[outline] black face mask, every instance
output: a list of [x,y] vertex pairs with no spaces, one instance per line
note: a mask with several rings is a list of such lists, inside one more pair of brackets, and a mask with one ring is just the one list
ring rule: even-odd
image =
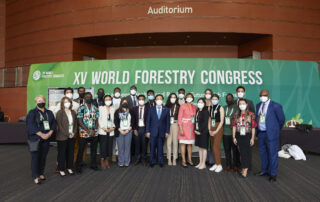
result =
[[37,106],[40,108],[44,108],[45,107],[45,103],[37,103]]
[[85,98],[85,102],[88,104],[91,104],[92,103],[92,99],[90,98]]
[[234,103],[233,100],[226,100],[226,101],[228,105],[232,105]]
[[82,98],[84,98],[85,94],[86,93],[79,93],[79,97]]
[[104,93],[98,93],[97,96],[98,94],[98,99],[102,99],[104,97]]
[[128,103],[122,103],[122,107],[124,108],[128,108]]

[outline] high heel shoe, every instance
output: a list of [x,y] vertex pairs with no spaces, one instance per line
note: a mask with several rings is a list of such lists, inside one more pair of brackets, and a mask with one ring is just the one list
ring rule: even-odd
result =
[[200,164],[199,164],[195,166],[195,168],[199,168],[200,166]]
[[205,166],[201,166],[197,168],[200,170],[205,169],[207,167]]
[[39,178],[35,178],[34,181],[34,183],[38,185],[42,183],[41,182]]
[[194,166],[193,162],[191,161],[187,161],[187,162],[190,166]]
[[183,168],[187,168],[188,167],[186,163],[187,162],[182,162],[182,166]]

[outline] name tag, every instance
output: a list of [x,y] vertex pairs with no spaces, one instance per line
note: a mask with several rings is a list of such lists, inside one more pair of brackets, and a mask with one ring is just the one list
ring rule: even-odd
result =
[[217,120],[213,119],[211,121],[211,127],[215,127],[216,125],[216,121]]
[[174,124],[174,117],[170,117],[170,123],[171,125]]
[[121,127],[119,127],[123,130],[127,130],[129,127],[128,119],[125,119],[121,120]]
[[89,119],[88,122],[88,128],[91,129],[92,129],[93,125],[93,119]]
[[49,121],[43,121],[44,129],[46,130],[50,130],[50,128]]
[[196,122],[196,131],[200,130],[199,129],[199,124],[200,123]]
[[265,115],[263,115],[261,114],[259,119],[259,123],[264,124],[265,124],[265,119],[266,119]]
[[231,121],[230,117],[225,117],[225,125],[230,125]]
[[141,119],[139,119],[138,124],[139,127],[144,127],[145,125],[144,126],[144,121],[141,117]]
[[107,123],[107,129],[109,129],[113,128],[113,124],[112,120],[108,120]]
[[246,127],[245,126],[241,126],[240,129],[240,134],[241,136],[245,136],[246,134]]
[[73,133],[73,124],[72,124],[70,125],[69,126],[69,134]]
[[195,119],[193,115],[191,117],[191,123],[195,123]]

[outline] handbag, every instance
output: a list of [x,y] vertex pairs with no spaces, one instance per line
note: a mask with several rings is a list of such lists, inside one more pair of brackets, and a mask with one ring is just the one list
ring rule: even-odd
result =
[[27,140],[29,147],[29,151],[32,152],[38,151],[39,147],[39,145],[40,139],[39,139],[35,141],[28,140],[28,142]]

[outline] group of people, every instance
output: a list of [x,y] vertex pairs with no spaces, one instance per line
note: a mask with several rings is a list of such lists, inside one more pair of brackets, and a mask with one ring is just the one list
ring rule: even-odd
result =
[[[137,86],[131,86],[129,95],[121,98],[121,88],[115,88],[112,94],[105,94],[104,89],[100,88],[97,92],[97,98],[93,100],[93,95],[82,87],[78,88],[79,97],[73,100],[73,88],[64,89],[64,96],[54,110],[49,110],[45,108],[46,100],[41,94],[35,98],[36,107],[28,112],[27,116],[28,140],[31,157],[32,176],[36,185],[45,179],[44,171],[46,158],[49,148],[49,139],[54,133],[58,148],[58,154],[57,158],[58,172],[62,177],[68,174],[81,173],[86,155],[87,143],[90,143],[90,169],[97,170],[97,154],[98,142],[100,146],[100,166],[102,170],[110,167],[110,159],[117,154],[119,167],[128,167],[133,158],[134,165],[141,163],[146,166],[154,167],[158,163],[160,167],[164,166],[163,149],[165,142],[168,166],[176,166],[178,157],[178,145],[180,145],[181,161],[181,167],[194,166],[199,169],[205,169],[207,160],[211,154],[214,158],[214,163],[208,170],[218,173],[223,170],[221,159],[221,143],[223,142],[226,161],[225,171],[233,170],[245,178],[251,166],[251,150],[257,135],[261,162],[261,171],[256,174],[262,176],[269,176],[269,181],[276,181],[278,162],[278,156],[279,134],[285,120],[281,105],[271,100],[268,90],[261,90],[260,95],[260,101],[255,108],[253,102],[245,97],[245,87],[239,86],[236,90],[237,100],[230,92],[226,97],[226,106],[221,106],[220,97],[210,89],[206,89],[203,98],[199,98],[194,106],[195,99],[193,93],[186,93],[184,89],[179,89],[177,94],[172,92],[165,101],[163,95],[157,94],[152,90],[148,90],[146,94],[137,95]],[[199,163],[195,166],[192,159],[192,145],[199,147]],[[147,151],[150,143],[150,158],[147,162]]]

